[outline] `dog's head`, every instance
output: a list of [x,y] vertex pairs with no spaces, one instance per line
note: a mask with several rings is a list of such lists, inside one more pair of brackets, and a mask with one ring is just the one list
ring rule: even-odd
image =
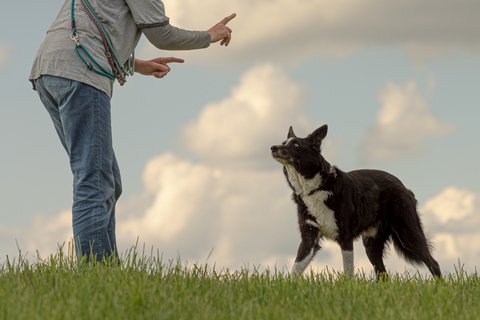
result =
[[305,138],[300,138],[295,135],[292,127],[289,128],[287,139],[280,145],[275,145],[271,147],[272,157],[283,165],[286,166],[292,166],[294,169],[305,177],[311,177],[320,172],[327,170],[329,166],[321,154],[321,146],[323,139],[327,136],[328,127],[327,125],[323,125]]

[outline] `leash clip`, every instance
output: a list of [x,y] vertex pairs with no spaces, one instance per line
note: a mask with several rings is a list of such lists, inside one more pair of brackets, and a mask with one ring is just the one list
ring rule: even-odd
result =
[[78,34],[74,33],[73,31],[70,35],[71,40],[74,42],[77,47],[81,46],[80,45],[79,37]]

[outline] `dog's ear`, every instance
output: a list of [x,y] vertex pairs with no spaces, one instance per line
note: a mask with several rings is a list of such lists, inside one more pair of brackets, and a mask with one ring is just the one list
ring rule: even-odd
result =
[[290,125],[287,137],[287,139],[292,138],[296,138],[296,136],[293,130],[293,127],[291,126]]
[[328,125],[325,124],[314,131],[310,136],[314,144],[320,146],[322,142],[322,140],[326,137],[328,130]]

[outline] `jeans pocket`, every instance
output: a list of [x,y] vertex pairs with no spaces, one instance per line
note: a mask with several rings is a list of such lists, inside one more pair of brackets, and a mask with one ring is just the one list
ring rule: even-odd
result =
[[53,98],[58,103],[65,95],[71,88],[72,80],[60,77],[47,75],[43,75],[39,80],[41,81],[43,86]]

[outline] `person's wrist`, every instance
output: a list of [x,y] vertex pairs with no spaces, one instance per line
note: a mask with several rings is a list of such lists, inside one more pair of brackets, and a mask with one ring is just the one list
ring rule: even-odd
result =
[[134,65],[134,71],[138,73],[141,73],[143,64],[144,61],[139,59],[135,58]]

